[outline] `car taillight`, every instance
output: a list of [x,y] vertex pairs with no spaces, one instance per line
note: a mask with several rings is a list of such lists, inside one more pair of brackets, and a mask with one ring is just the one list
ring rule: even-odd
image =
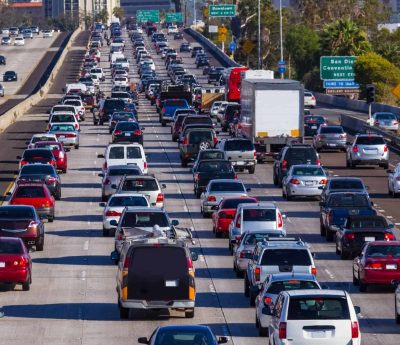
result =
[[216,202],[216,197],[214,196],[208,196],[207,201],[212,202]]
[[121,135],[122,133],[122,131],[120,130],[114,130],[114,134],[117,135]]
[[23,268],[27,267],[28,262],[25,258],[21,257],[20,259],[16,260],[13,261],[12,264],[13,267]]
[[74,128],[77,129],[78,129],[79,125],[78,124],[74,124]]
[[143,165],[144,163],[144,169],[147,169],[148,167],[147,161],[144,161]]
[[283,160],[282,163],[282,169],[286,169],[287,167],[287,163],[289,163],[285,160]]
[[256,158],[257,157],[257,153],[254,149],[253,153],[253,157]]
[[317,269],[314,267],[312,267],[311,270],[311,274],[315,276],[317,275]]
[[327,183],[327,179],[322,179],[319,183],[319,184],[326,185]]
[[296,179],[292,179],[288,182],[291,184],[298,185],[300,184],[300,181]]
[[382,270],[383,268],[383,263],[379,262],[370,262],[366,264],[365,269],[370,270]]
[[321,164],[321,162],[318,158],[316,161],[316,165],[320,166]]
[[355,240],[355,234],[353,233],[346,233],[344,236],[346,240],[351,241]]
[[261,280],[260,279],[261,270],[260,267],[256,267],[254,271],[255,279],[257,281]]
[[123,269],[129,269],[130,263],[130,256],[128,255],[125,257]]
[[76,136],[76,134],[65,134],[65,137],[70,138],[75,138]]
[[213,139],[214,144],[217,144],[218,143],[218,139],[219,138],[215,137]]
[[162,193],[158,193],[157,197],[156,202],[159,203],[164,201],[164,194]]
[[395,238],[394,234],[390,233],[385,233],[384,236],[384,240],[389,241],[394,241],[395,239]]
[[48,163],[54,166],[56,166],[56,161],[54,160],[52,160]]
[[356,144],[353,148],[353,151],[354,153],[358,153],[358,148]]
[[287,335],[287,323],[285,322],[280,322],[279,325],[279,339],[286,339]]
[[53,183],[57,182],[57,179],[53,177],[50,177],[46,179],[46,183]]
[[386,152],[388,151],[388,149],[387,145],[384,145],[384,150],[383,148],[384,152]]
[[122,213],[121,212],[113,211],[107,211],[105,215],[108,217],[114,217],[121,216]]
[[270,297],[264,297],[263,301],[265,306],[268,306],[266,307],[270,306],[270,305],[272,302],[272,298]]
[[192,258],[188,258],[188,267],[189,271],[193,271],[193,263],[191,259]]
[[221,219],[233,219],[233,215],[232,214],[227,212],[221,211],[218,216]]
[[359,336],[359,329],[358,322],[356,321],[351,321],[351,330],[352,338],[355,339],[353,338],[358,338]]
[[41,204],[41,207],[51,207],[52,203],[51,201],[47,200]]
[[283,226],[283,221],[281,213],[278,212],[278,219],[277,224],[278,222],[277,226],[278,228],[282,228]]
[[28,162],[24,160],[23,160],[20,162],[21,166],[28,164]]
[[188,139],[189,138],[185,137],[183,143],[183,145],[188,145]]
[[38,224],[37,223],[36,221],[31,221],[28,226],[28,230],[30,230],[36,228]]
[[64,157],[64,152],[62,151],[60,151],[58,155],[59,160],[60,159],[63,159]]
[[142,135],[142,131],[140,130],[135,130],[133,133],[133,134],[138,136]]
[[236,221],[235,226],[236,228],[240,228],[241,226],[241,217],[239,216]]

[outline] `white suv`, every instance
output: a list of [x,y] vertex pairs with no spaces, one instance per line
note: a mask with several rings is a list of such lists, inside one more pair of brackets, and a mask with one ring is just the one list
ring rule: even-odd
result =
[[173,25],[169,26],[167,31],[168,35],[178,33],[178,29],[177,26]]
[[344,344],[361,345],[361,336],[357,314],[360,313],[360,308],[354,306],[348,293],[342,290],[295,290],[291,291],[282,291],[278,296],[273,308],[265,307],[262,311],[267,315],[271,315],[271,320],[269,326],[269,345],[285,345],[290,343],[292,345],[340,345]]

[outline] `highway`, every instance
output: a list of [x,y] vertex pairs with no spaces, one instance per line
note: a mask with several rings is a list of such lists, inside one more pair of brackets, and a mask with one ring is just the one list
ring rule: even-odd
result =
[[[172,219],[179,219],[183,226],[194,226],[199,258],[195,265],[197,291],[195,319],[184,319],[181,313],[173,312],[169,315],[144,312],[131,313],[129,321],[119,321],[115,283],[116,269],[108,257],[113,248],[113,238],[103,238],[101,233],[100,180],[97,176],[101,169],[102,161],[96,154],[102,152],[110,140],[107,127],[93,126],[90,113],[82,124],[80,149],[69,152],[69,172],[61,176],[63,184],[63,199],[57,202],[55,223],[46,223],[45,250],[33,254],[33,283],[29,292],[0,290],[0,344],[25,345],[27,333],[32,344],[133,344],[139,336],[150,336],[155,327],[166,324],[200,323],[210,325],[217,335],[231,335],[230,343],[237,345],[266,344],[267,339],[259,338],[255,325],[255,314],[243,292],[243,280],[235,277],[226,239],[215,239],[211,229],[211,220],[202,218],[199,201],[193,194],[192,176],[188,168],[181,168],[177,144],[172,142],[169,128],[160,126],[154,108],[140,95],[139,121],[145,128],[144,144],[149,163],[149,171],[155,174],[161,183],[166,183],[166,209]],[[317,253],[316,262],[319,282],[333,288],[345,289],[351,293],[354,304],[361,307],[360,324],[364,345],[395,345],[400,343],[400,327],[394,323],[394,300],[392,288],[374,288],[362,294],[351,284],[351,261],[340,261],[336,255],[333,243],[326,243],[319,235],[319,209],[317,200],[283,201],[281,191],[272,184],[272,164],[257,165],[256,174],[239,173],[239,177],[259,200],[277,202],[282,212],[287,215],[286,226],[289,235],[297,235],[311,244],[313,251]],[[78,56],[83,56],[84,49],[72,50],[76,56],[70,57],[49,97],[0,136],[0,165],[7,164],[0,181],[1,194],[6,190],[16,168],[15,155],[20,154],[31,135],[44,129],[47,109],[58,100],[61,85],[78,73]],[[353,175],[363,177],[378,208],[394,220],[400,221],[399,200],[389,199],[387,195],[385,173],[383,169],[373,168],[345,169],[344,153],[321,153],[322,162],[335,175]],[[183,53],[186,68],[200,75],[199,81],[205,82],[205,78],[193,66],[193,59]],[[166,75],[163,62],[151,49],[160,75]],[[110,77],[110,71],[105,46],[102,50],[102,66]],[[78,36],[75,46],[83,46],[87,35]],[[103,89],[109,92],[111,84],[108,77]],[[130,72],[132,77],[138,78],[134,66]],[[391,155],[392,165],[398,161],[398,156]],[[125,51],[130,58],[132,50],[129,45]],[[332,117],[340,111],[329,109]],[[181,42],[171,41],[172,46],[177,47]],[[322,108],[315,111],[321,113],[329,111]]]

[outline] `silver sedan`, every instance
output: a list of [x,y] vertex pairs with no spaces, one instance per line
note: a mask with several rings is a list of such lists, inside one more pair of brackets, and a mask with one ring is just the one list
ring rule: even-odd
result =
[[395,131],[397,132],[399,126],[397,117],[395,114],[388,112],[377,112],[372,115],[370,125],[391,131]]
[[328,176],[325,170],[321,166],[315,165],[293,165],[285,177],[282,182],[282,196],[288,200],[291,200],[295,197],[319,197],[323,191],[320,187],[326,185]]
[[73,146],[76,148],[74,149],[79,149],[79,131],[71,124],[52,124],[51,127],[48,132],[50,134],[55,134],[59,142],[60,142],[65,146]]
[[400,163],[398,163],[395,168],[394,170],[387,170],[388,174],[388,193],[394,197],[396,197],[400,196]]

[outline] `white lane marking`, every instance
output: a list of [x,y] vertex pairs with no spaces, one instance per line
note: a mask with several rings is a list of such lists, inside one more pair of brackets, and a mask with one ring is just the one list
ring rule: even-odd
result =
[[177,180],[177,179],[176,175],[173,175],[173,179],[176,180]]
[[89,248],[89,242],[87,239],[84,243],[83,248],[83,250],[88,250]]
[[337,177],[340,175],[335,174],[332,176]]
[[326,272],[330,279],[334,279],[335,277],[328,269],[324,269],[325,273]]
[[382,209],[378,209],[379,212],[383,213],[387,212],[386,211]]
[[198,257],[201,262],[205,262],[205,258],[204,255],[200,254]]
[[86,280],[86,271],[81,271],[80,278],[80,280],[84,280],[82,281]]
[[95,165],[97,165],[97,161],[95,159],[94,164]]
[[209,289],[212,294],[216,294],[216,291],[213,283],[211,281],[209,284]]
[[286,217],[286,221],[289,221],[287,222],[292,223],[291,219],[288,217]]
[[184,212],[188,212],[188,208],[185,204],[184,207]]
[[392,216],[386,216],[386,218],[391,219],[395,218]]

